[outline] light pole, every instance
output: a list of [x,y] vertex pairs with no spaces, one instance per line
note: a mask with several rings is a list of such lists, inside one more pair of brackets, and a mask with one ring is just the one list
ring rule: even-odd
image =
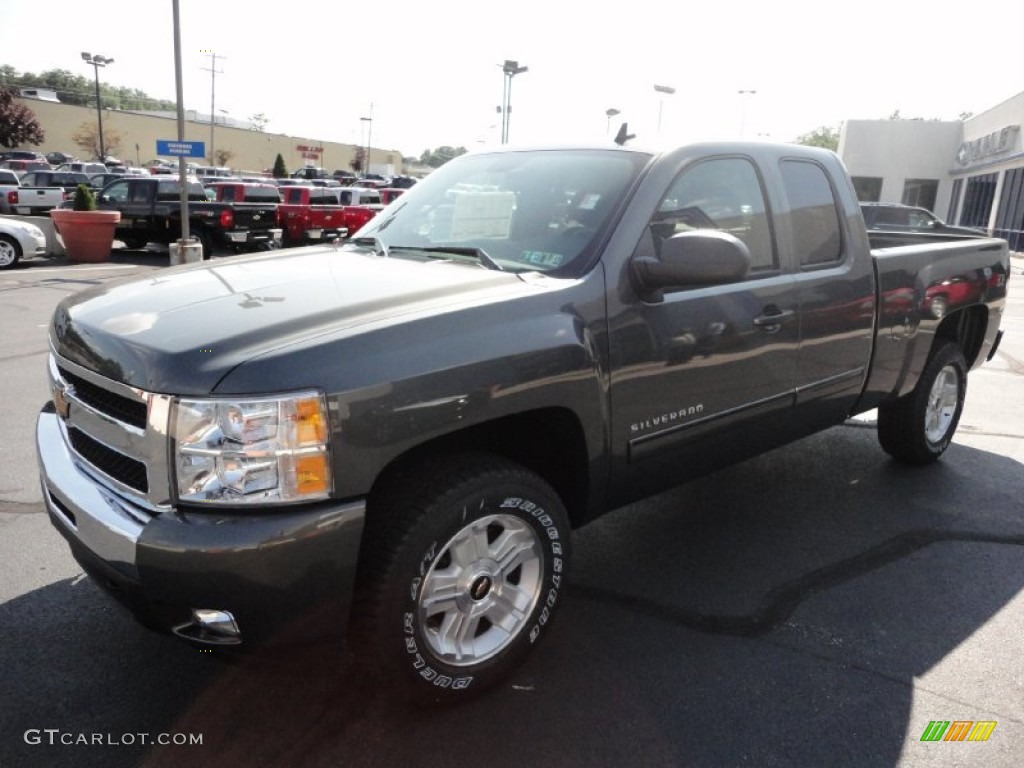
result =
[[608,108],[605,113],[607,118],[606,125],[606,136],[610,131],[610,122],[612,118],[622,113],[620,110],[613,108]]
[[95,82],[96,101],[98,121],[98,129],[100,149],[100,156],[99,160],[102,164],[106,162],[106,155],[103,135],[102,116],[98,75],[98,68],[114,62],[114,59],[105,57],[99,54],[93,55],[87,52],[82,52],[81,56],[84,61],[94,66]]
[[218,55],[212,51],[206,54],[211,60],[211,67],[207,70],[211,72],[211,106],[210,121],[211,121],[209,154],[211,167],[217,165],[215,158],[214,147],[215,105],[215,77],[217,73],[223,73],[223,71],[216,69],[217,58],[224,59],[228,57]]
[[748,97],[756,95],[757,91],[752,89],[741,89],[737,91],[741,98],[741,106],[740,139],[744,139]]
[[501,65],[504,76],[503,106],[498,110],[502,112],[502,144],[508,143],[509,137],[510,119],[511,105],[511,94],[512,80],[516,75],[524,73],[528,71],[528,66],[520,66],[518,62],[513,60],[505,60],[504,64]]
[[660,137],[661,131],[663,107],[666,95],[667,96],[675,95],[676,89],[673,87],[655,84],[654,86],[654,91],[663,95],[659,99],[659,108],[657,129],[657,133]]
[[370,159],[372,147],[372,127],[373,119],[372,115],[373,109],[373,105],[371,102],[370,107],[370,117],[361,117],[360,120],[365,122],[368,124],[367,133],[367,145],[363,173],[364,178],[370,173]]

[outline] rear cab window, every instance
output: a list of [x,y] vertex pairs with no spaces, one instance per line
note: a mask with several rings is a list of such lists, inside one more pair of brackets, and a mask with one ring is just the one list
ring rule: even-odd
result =
[[842,229],[837,201],[827,173],[820,165],[810,160],[785,159],[780,162],[780,171],[784,189],[790,208],[791,247],[799,265],[802,269],[830,266],[840,263],[844,256]]

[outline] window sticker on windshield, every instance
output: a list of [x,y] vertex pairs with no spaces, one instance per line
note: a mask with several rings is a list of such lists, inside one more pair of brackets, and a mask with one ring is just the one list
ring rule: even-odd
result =
[[478,238],[508,238],[515,202],[515,195],[511,192],[499,192],[483,192],[461,193],[455,196],[455,203],[452,217],[450,239],[457,241]]
[[565,258],[563,254],[539,251],[525,250],[520,253],[519,260],[531,265],[540,266],[551,268],[557,268],[562,264]]
[[599,202],[601,197],[599,194],[593,193],[588,193],[580,201],[577,207],[580,210],[594,210]]

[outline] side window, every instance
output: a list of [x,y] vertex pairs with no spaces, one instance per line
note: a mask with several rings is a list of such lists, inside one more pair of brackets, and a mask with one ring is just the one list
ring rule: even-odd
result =
[[778,269],[778,262],[773,245],[764,196],[758,175],[752,163],[745,158],[720,158],[701,162],[684,170],[672,185],[649,223],[649,230],[657,253],[664,240],[680,232],[696,229],[713,229],[729,233],[743,242],[751,253],[751,272]]
[[352,192],[347,190],[340,193],[340,204],[345,205],[351,205],[352,199]]
[[784,160],[779,164],[785,192],[789,203],[794,253],[800,266],[812,266],[836,262],[842,259],[842,241],[839,214],[831,186],[823,168],[815,163],[801,160]]
[[293,188],[286,189],[286,199],[289,204],[301,204],[301,191]]
[[117,202],[125,202],[128,197],[129,186],[128,182],[116,182],[106,188],[104,195],[112,201]]
[[149,191],[149,185],[139,182],[134,183],[126,182],[126,186],[129,188],[128,200],[135,203],[147,203],[149,199],[148,195]]
[[234,202],[236,198],[235,193],[236,191],[234,187],[228,186],[218,187],[220,200],[226,202]]

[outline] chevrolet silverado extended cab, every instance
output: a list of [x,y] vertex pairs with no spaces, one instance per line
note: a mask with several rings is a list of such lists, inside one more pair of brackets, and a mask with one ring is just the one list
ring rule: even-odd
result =
[[[612,509],[877,408],[880,446],[899,461],[920,465],[938,459],[952,440],[964,402],[968,373],[996,352],[1009,272],[1006,242],[985,238],[922,244],[906,233],[901,246],[873,250],[850,181],[836,155],[786,144],[697,144],[658,154],[623,148],[506,150],[457,157],[414,186],[347,242],[170,269],[154,279],[106,286],[64,299],[51,322],[48,370],[54,396],[39,415],[36,437],[46,509],[83,568],[151,626],[209,646],[312,637],[348,629],[350,647],[380,674],[419,698],[456,699],[495,682],[541,640],[565,598],[571,530]],[[970,285],[936,304],[933,288],[954,283]]]
[[[101,210],[117,210],[122,214],[114,235],[130,248],[141,248],[148,242],[172,243],[181,237],[180,185],[176,178],[141,176],[121,179],[106,186],[98,196],[97,207]],[[188,182],[190,234],[201,243],[204,260],[211,258],[214,245],[220,245],[239,251],[281,246],[281,231],[277,225],[277,202],[207,202],[205,191],[197,180]]]

